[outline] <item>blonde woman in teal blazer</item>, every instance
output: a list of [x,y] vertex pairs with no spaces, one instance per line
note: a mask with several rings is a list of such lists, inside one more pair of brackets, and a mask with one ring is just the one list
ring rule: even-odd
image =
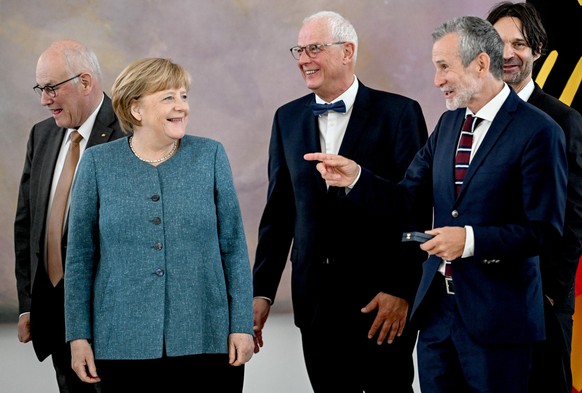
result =
[[74,369],[82,380],[89,383],[101,381],[102,392],[143,391],[178,391],[179,386],[195,386],[208,384],[223,392],[243,392],[244,365],[253,355],[252,296],[250,265],[240,209],[227,156],[222,145],[218,141],[184,134],[189,111],[187,97],[191,78],[183,68],[166,59],[145,59],[129,65],[114,83],[112,97],[114,108],[124,129],[132,129],[133,135],[102,147],[88,149],[80,162],[73,190],[69,223],[69,246],[66,263],[65,290],[66,338],[71,344]]

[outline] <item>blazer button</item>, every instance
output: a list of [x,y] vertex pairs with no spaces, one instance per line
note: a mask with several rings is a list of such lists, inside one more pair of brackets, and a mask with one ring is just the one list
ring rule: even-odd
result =
[[160,277],[164,276],[164,271],[162,269],[158,268],[157,270],[156,268],[155,274]]
[[156,225],[159,225],[161,223],[161,219],[160,217],[156,217],[152,219],[151,222]]
[[151,196],[151,200],[155,202],[159,201],[160,200],[160,196],[156,194],[155,194]]
[[157,250],[161,250],[163,247],[161,243],[155,243],[153,247],[153,248]]
[[451,213],[451,215],[453,218],[457,218],[459,216],[459,212],[457,210],[453,210]]

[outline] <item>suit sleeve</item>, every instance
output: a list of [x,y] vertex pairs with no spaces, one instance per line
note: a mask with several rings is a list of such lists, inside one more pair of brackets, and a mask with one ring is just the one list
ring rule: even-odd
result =
[[253,271],[254,296],[264,296],[274,302],[279,284],[286,264],[293,236],[294,220],[295,213],[294,208],[293,192],[288,168],[285,163],[282,142],[280,138],[279,110],[274,117],[269,145],[269,154],[268,173],[269,183],[266,204],[260,221],[258,243]]
[[542,270],[544,293],[559,304],[565,301],[573,290],[579,260],[582,253],[582,117],[579,112],[571,109],[560,114],[560,118],[554,117],[561,125],[566,137],[566,150],[568,165],[568,186],[566,208],[564,222],[563,236],[558,240],[556,245],[547,251],[547,256],[542,261]]
[[[388,225],[392,228],[390,244],[396,245],[396,249],[390,252],[387,257],[394,262],[382,268],[385,278],[381,291],[412,301],[414,297],[420,277],[422,263],[427,256],[416,243],[400,243],[402,231],[423,231],[432,228],[432,201],[430,189],[417,193],[420,197],[414,202],[400,184],[413,173],[418,181],[422,181],[422,175],[430,172],[426,163],[420,162],[426,157],[418,155],[426,148],[428,132],[420,106],[415,101],[411,101],[399,111],[401,116],[397,126],[397,137],[394,148],[397,153],[395,160],[399,172],[390,177],[382,177],[363,165],[360,178],[355,186],[348,194],[347,199],[358,205],[364,214],[368,214],[381,219],[380,225]],[[411,172],[411,167],[421,165],[427,169],[420,174],[417,168]]]
[[[393,223],[397,226],[401,226],[397,233],[398,239],[396,239],[400,247],[397,262],[390,267],[390,274],[387,274],[387,283],[383,291],[405,299],[412,303],[420,280],[422,263],[427,257],[427,253],[420,249],[418,243],[400,243],[400,234],[405,231],[424,231],[432,228],[432,204],[429,192],[421,202],[417,203],[415,208],[409,208],[405,216],[400,217],[396,214]],[[428,132],[422,111],[417,102],[411,100],[404,113],[401,123],[398,129],[401,136],[402,144],[395,147],[396,151],[406,153],[398,157],[397,164],[400,168],[399,180],[403,179],[407,170],[417,154],[427,142]],[[401,198],[397,198],[393,207],[397,213],[401,213],[404,207],[404,203]]]
[[230,165],[224,148],[219,144],[217,150],[215,165],[216,186],[215,195],[218,223],[218,233],[221,255],[225,271],[230,314],[230,333],[244,333],[253,334],[252,305],[252,289],[250,265],[246,240],[241,212],[232,176]]
[[31,215],[30,198],[30,185],[31,167],[34,143],[33,130],[31,131],[27,145],[27,151],[23,170],[20,182],[16,213],[14,226],[15,266],[15,271],[17,286],[17,290],[19,305],[19,313],[29,312],[31,303],[32,280],[31,263],[31,237],[30,227],[32,219]]

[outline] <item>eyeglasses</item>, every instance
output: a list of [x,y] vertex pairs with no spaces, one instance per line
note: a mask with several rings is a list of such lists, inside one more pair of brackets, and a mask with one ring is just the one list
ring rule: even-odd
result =
[[338,42],[323,44],[311,44],[304,46],[296,46],[289,49],[292,55],[296,60],[300,59],[302,53],[305,52],[309,58],[316,58],[317,54],[321,52],[323,48],[328,46],[344,44],[346,41],[342,41]]
[[55,98],[57,93],[56,92],[57,88],[65,83],[66,83],[75,79],[82,75],[82,73],[79,74],[71,78],[61,82],[54,85],[47,85],[43,87],[42,87],[37,84],[37,85],[33,87],[33,90],[40,96],[42,96],[43,91],[44,92],[52,98]]

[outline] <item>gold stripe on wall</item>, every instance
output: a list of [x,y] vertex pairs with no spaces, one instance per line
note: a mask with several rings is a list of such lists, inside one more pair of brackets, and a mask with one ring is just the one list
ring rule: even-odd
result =
[[539,71],[535,81],[542,89],[556,61],[558,56],[558,52],[556,50],[552,50],[548,55],[542,66]]
[[559,99],[566,104],[570,106],[577,92],[582,80],[582,56],[578,62],[571,75]]

